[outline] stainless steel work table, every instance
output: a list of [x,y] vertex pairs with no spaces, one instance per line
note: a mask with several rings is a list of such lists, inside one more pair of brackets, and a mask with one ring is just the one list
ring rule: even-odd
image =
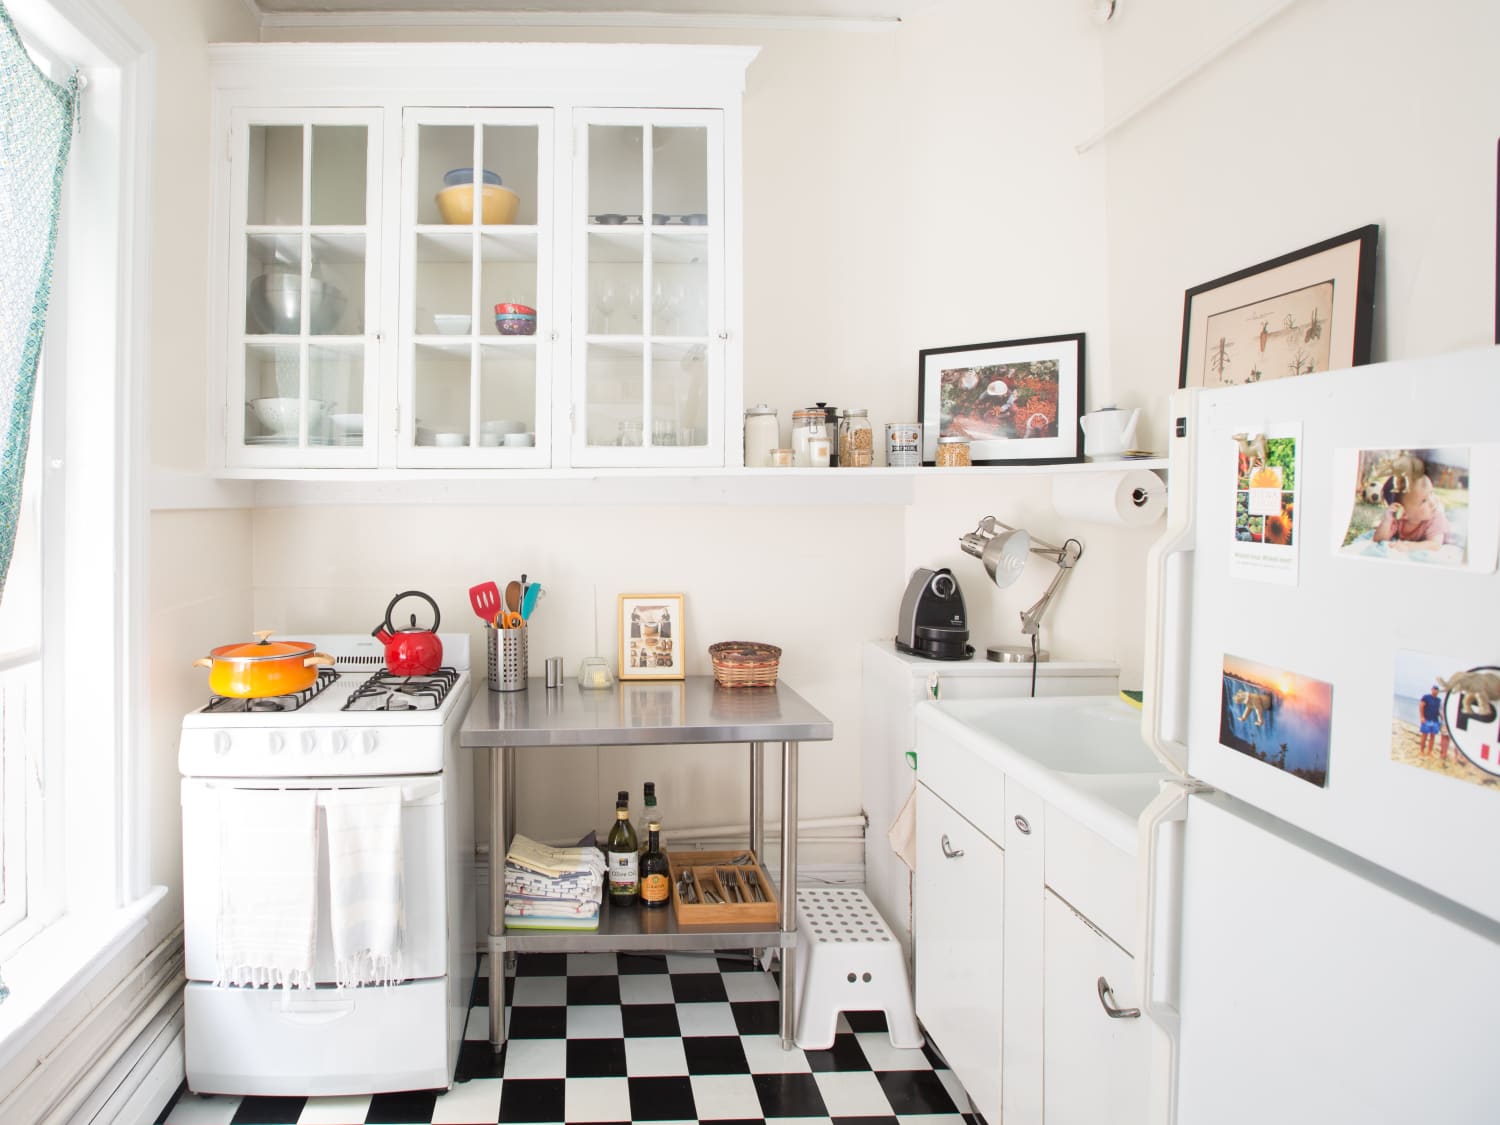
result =
[[[693,676],[681,681],[617,682],[612,688],[583,690],[571,678],[560,688],[547,689],[543,678],[532,677],[525,692],[477,691],[461,728],[460,745],[490,750],[492,809],[490,837],[490,957],[491,971],[490,1038],[497,1051],[504,1042],[504,988],[499,985],[507,952],[612,952],[652,950],[780,947],[781,953],[781,1037],[784,1048],[792,1045],[796,1010],[794,961],[796,938],[795,882],[799,742],[831,740],[833,723],[783,683],[773,688],[721,688],[711,676]],[[749,845],[758,858],[764,855],[763,758],[765,742],[782,743],[782,802],[779,927],[751,924],[678,927],[671,910],[612,909],[606,894],[597,932],[517,930],[505,928],[503,863],[514,828],[516,796],[514,749],[524,747],[687,745],[749,743]]]

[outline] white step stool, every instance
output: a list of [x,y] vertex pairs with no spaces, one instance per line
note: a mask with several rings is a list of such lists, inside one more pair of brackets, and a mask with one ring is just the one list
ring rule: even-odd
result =
[[838,1017],[841,1011],[883,1010],[892,1045],[899,1048],[919,1048],[924,1044],[914,1013],[912,996],[899,943],[864,892],[857,889],[799,888],[796,893],[798,916],[798,942],[795,960],[798,1013],[795,1042],[802,1049],[823,1050],[833,1048]]

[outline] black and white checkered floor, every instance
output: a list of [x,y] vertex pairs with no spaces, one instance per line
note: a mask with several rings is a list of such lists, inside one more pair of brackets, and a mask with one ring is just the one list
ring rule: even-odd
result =
[[787,1119],[797,1125],[976,1125],[959,1083],[932,1051],[892,1048],[880,1013],[846,1013],[832,1050],[781,1050],[777,977],[742,957],[683,954],[525,954],[517,958],[517,975],[504,978],[511,1010],[506,1049],[497,1057],[488,1043],[489,978],[479,977],[452,1090],[326,1098],[196,1096],[182,1091],[158,1118],[158,1125],[394,1125],[652,1122],[772,1123]]

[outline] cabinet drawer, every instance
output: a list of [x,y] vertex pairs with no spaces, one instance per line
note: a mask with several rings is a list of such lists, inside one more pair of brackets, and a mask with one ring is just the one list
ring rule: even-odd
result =
[[1045,883],[1058,895],[1087,917],[1123,949],[1133,952],[1136,941],[1136,886],[1135,859],[1076,821],[1050,808],[1045,819]]
[[1006,837],[1005,792],[1006,778],[1001,770],[961,743],[935,732],[919,719],[917,724],[918,780],[953,809],[997,844],[1002,844]]

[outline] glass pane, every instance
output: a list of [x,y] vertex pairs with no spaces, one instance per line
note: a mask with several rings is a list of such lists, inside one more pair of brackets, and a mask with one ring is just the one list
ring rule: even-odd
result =
[[314,403],[323,403],[321,410],[316,408],[310,418],[322,415],[323,425],[309,432],[309,444],[328,444],[344,446],[362,446],[365,438],[363,387],[364,382],[363,345],[340,346],[313,344],[308,353],[310,394]]
[[589,344],[587,349],[585,422],[585,442],[591,446],[639,446],[645,443],[644,427],[643,352],[640,344],[620,343],[616,344]]
[[249,129],[249,161],[247,219],[249,225],[293,226],[302,224],[303,127],[299,125],[254,125]]
[[535,444],[536,422],[536,363],[534,347],[523,343],[519,345],[488,346],[481,348],[481,370],[480,445],[490,447],[529,447]]
[[294,335],[301,331],[301,238],[296,236],[249,235],[247,239],[246,266],[246,334]]
[[701,345],[681,346],[653,344],[651,370],[652,376],[651,445],[701,446],[707,443],[708,370],[705,348]]
[[[499,196],[497,203],[486,200],[485,224],[510,223],[533,225],[538,221],[538,129],[534,126],[507,126],[491,125],[482,129],[482,161],[486,194],[491,197]],[[500,191],[495,193],[494,178],[498,178]],[[513,205],[509,196],[513,194],[516,198]]]
[[[537,269],[535,236],[531,233],[508,236],[485,233],[480,240],[482,259],[480,285],[479,330],[482,335],[534,336],[539,322],[548,312],[538,307]],[[497,305],[521,306],[497,311]]]
[[473,234],[468,231],[445,231],[418,235],[416,241],[415,298],[415,332],[419,334],[468,335],[473,331]]
[[669,237],[660,235],[652,237],[653,277],[653,335],[687,337],[706,337],[708,333],[708,276],[706,240],[697,232],[682,232]]
[[589,125],[589,176],[587,222],[611,224],[640,223],[644,209],[643,200],[644,161],[643,156],[644,130],[638,126]]
[[[418,125],[417,220],[419,224],[452,223],[466,225],[473,221],[474,189],[473,175],[475,131],[472,126]],[[444,182],[449,172],[459,173],[453,178],[464,181],[450,186]],[[469,171],[466,178],[460,170]]]
[[636,335],[642,332],[642,299],[643,277],[642,245],[639,231],[593,232],[588,235],[588,333],[594,335]]
[[705,127],[653,127],[652,153],[653,157],[653,222],[658,225],[683,223],[696,225],[708,222],[708,139]]
[[415,441],[417,445],[457,447],[468,444],[470,425],[471,345],[466,342],[447,344],[418,344],[415,350]]
[[[247,445],[297,445],[302,411],[300,400],[301,389],[299,347],[296,343],[270,344],[253,343],[245,346],[245,440]],[[310,411],[310,429],[315,433],[323,426],[327,409],[326,403],[321,401]]]
[[312,126],[311,221],[312,225],[364,225],[366,221],[367,128],[363,126]]
[[364,332],[365,258],[365,235],[314,236],[310,241],[312,259],[309,286],[309,331],[315,335],[359,335]]

